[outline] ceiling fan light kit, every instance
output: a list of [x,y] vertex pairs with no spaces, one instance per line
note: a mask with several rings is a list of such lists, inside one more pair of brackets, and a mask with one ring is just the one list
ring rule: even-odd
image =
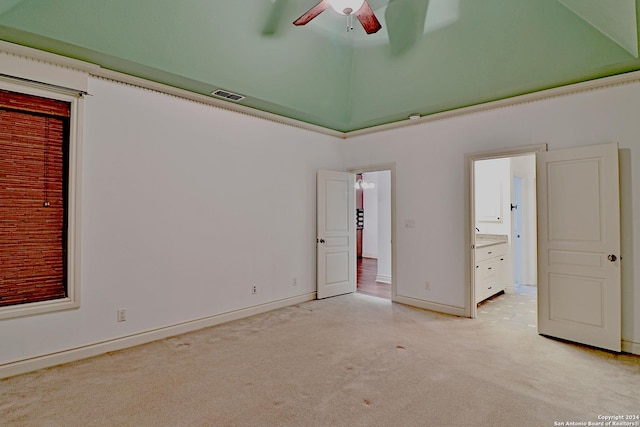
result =
[[357,12],[362,7],[365,1],[363,0],[330,0],[331,7],[337,12],[343,15],[351,15],[354,11]]
[[298,26],[305,25],[325,10],[330,7],[342,15],[346,15],[348,19],[347,24],[347,32],[354,28],[351,25],[351,19],[354,14],[367,34],[372,34],[383,28],[366,0],[322,0],[314,6],[292,23]]

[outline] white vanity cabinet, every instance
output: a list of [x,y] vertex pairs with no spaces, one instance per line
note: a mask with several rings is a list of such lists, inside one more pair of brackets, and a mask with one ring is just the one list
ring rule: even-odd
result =
[[505,290],[507,279],[508,245],[507,242],[487,245],[477,245],[475,251],[475,296],[476,304],[492,296],[501,291]]

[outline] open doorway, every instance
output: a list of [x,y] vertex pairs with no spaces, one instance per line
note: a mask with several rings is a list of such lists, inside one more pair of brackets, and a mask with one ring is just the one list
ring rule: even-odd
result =
[[478,156],[472,160],[472,184],[473,192],[472,219],[474,230],[473,243],[473,304],[472,317],[476,316],[493,323],[510,322],[536,332],[537,320],[537,240],[536,217],[536,161],[535,152],[492,154],[486,157]]
[[393,299],[392,224],[392,169],[379,167],[356,170],[356,208],[357,228],[356,232],[357,264],[357,292],[364,294],[389,300]]
[[[503,206],[507,205],[503,198],[511,191],[491,194],[487,197],[477,192],[475,169],[483,168],[482,160],[516,158],[536,153],[536,177],[531,183],[531,193],[536,192],[535,226],[537,238],[530,255],[522,258],[529,262],[537,252],[536,296],[530,312],[537,322],[525,326],[541,335],[558,338],[618,352],[622,349],[621,311],[619,150],[616,142],[550,151],[544,146],[472,154],[464,156],[467,161],[468,203],[466,213],[468,224],[469,262],[468,313],[471,318],[483,317],[483,304],[492,300],[504,302],[507,296],[514,295],[517,287],[516,274],[508,274],[508,267],[513,263],[507,258],[516,256],[520,245],[525,252],[528,245],[514,243],[517,232],[512,230],[511,237],[493,233],[491,226],[514,218]],[[502,322],[511,320],[503,309],[492,318]],[[527,185],[523,184],[509,203],[509,211],[515,210],[513,204],[518,192],[524,193]],[[494,267],[499,261],[507,264],[501,271]],[[515,216],[515,220],[525,223],[525,219]],[[499,207],[487,201],[500,202]],[[521,185],[516,179],[513,188]]]

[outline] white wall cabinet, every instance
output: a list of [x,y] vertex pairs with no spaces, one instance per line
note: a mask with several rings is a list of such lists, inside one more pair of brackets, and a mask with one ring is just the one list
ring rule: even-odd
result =
[[494,229],[489,229],[490,225],[480,225],[480,223],[503,223],[505,220],[505,204],[509,199],[509,190],[510,160],[505,158],[476,161],[474,166],[475,170],[475,201],[476,225],[479,225],[483,233],[496,232]]
[[508,243],[500,243],[474,249],[476,262],[475,267],[475,290],[476,304],[506,289],[508,269]]

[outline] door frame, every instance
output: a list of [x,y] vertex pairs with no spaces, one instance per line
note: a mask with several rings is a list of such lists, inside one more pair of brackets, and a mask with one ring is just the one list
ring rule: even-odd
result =
[[474,272],[475,260],[475,187],[475,175],[474,162],[480,160],[484,160],[531,155],[540,152],[548,151],[548,144],[545,143],[540,145],[532,145],[510,148],[498,149],[465,154],[465,213],[464,217],[465,225],[464,241],[465,253],[465,263],[466,267],[465,272],[467,285],[465,292],[465,316],[474,319],[477,317],[477,305],[475,302],[475,276]]
[[386,171],[390,171],[390,187],[391,211],[390,213],[391,219],[391,301],[396,301],[397,295],[397,283],[396,252],[396,192],[395,188],[396,176],[396,163],[394,162],[388,163],[347,168],[346,172],[356,174]]

